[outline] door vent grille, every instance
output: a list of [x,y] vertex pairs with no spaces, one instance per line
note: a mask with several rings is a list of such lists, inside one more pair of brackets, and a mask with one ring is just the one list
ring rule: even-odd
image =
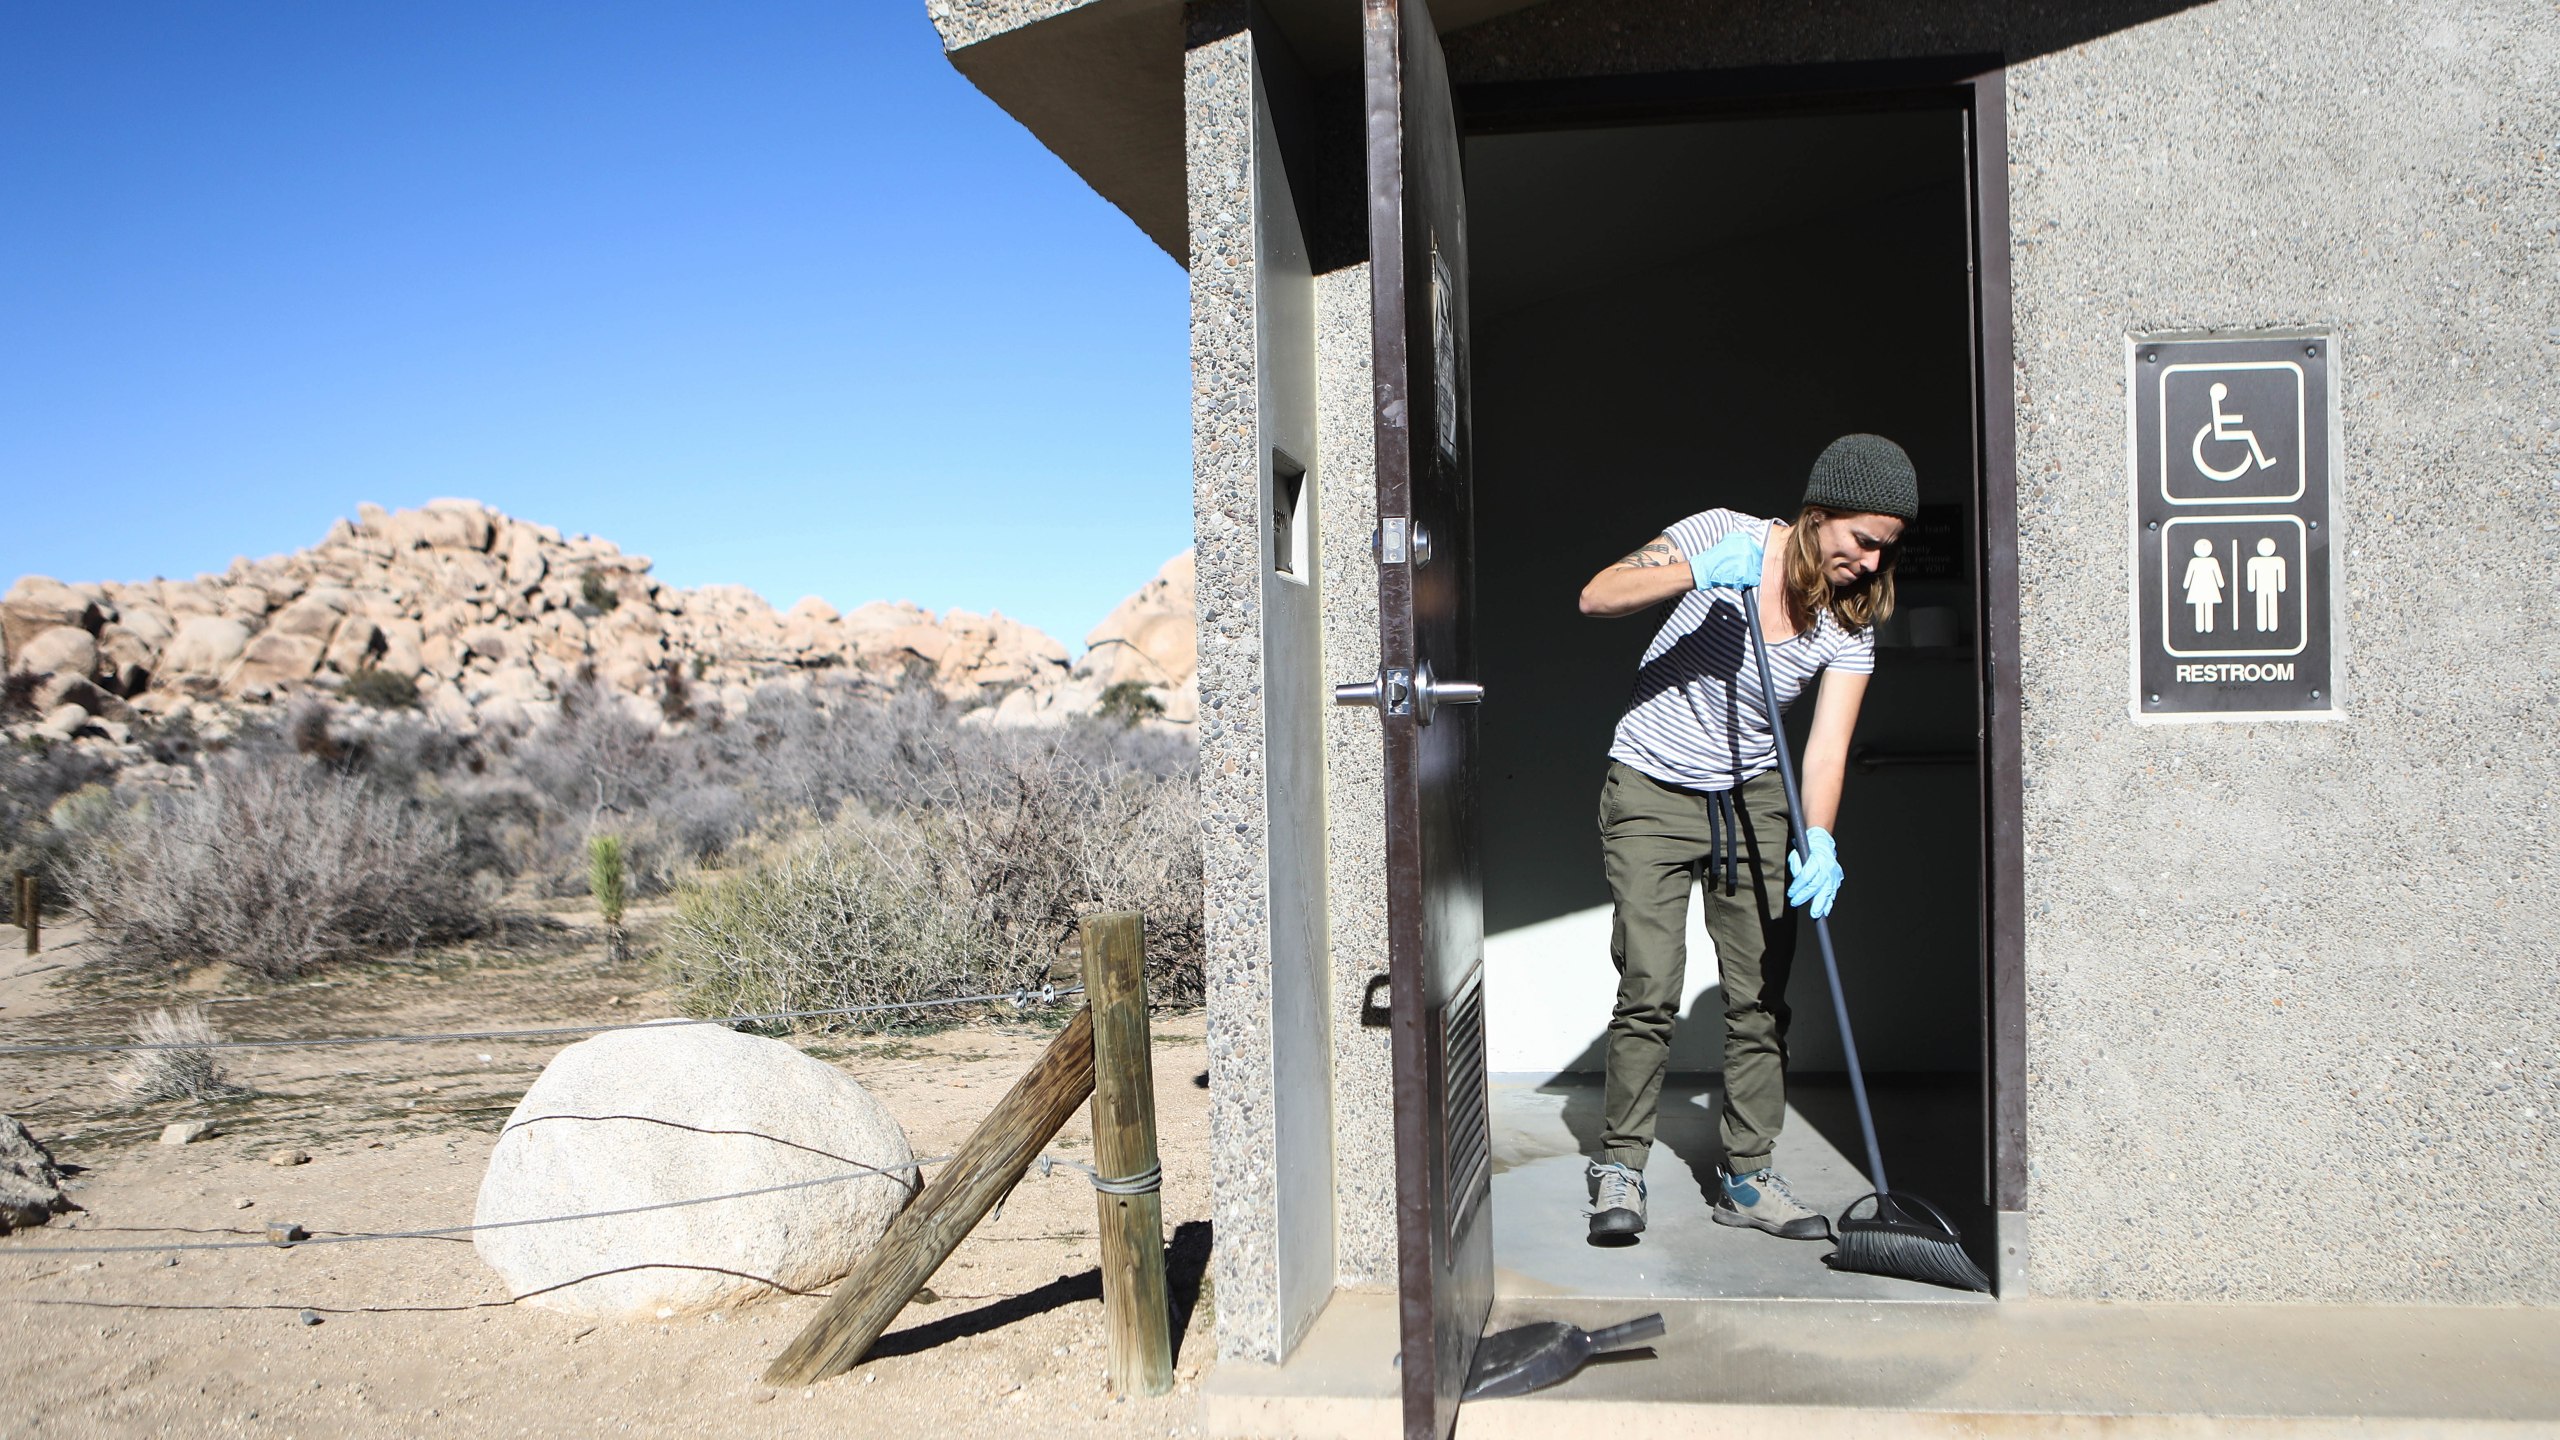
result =
[[1443,1130],[1449,1203],[1449,1237],[1459,1236],[1489,1187],[1490,1152],[1482,973],[1442,1010],[1445,1101]]

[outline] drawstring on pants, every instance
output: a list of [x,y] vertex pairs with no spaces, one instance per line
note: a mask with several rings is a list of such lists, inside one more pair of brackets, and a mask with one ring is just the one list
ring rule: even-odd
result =
[[1740,816],[1731,790],[1703,792],[1708,802],[1707,811],[1709,842],[1704,881],[1710,886],[1714,885],[1719,852],[1723,861],[1725,894],[1733,894],[1738,886],[1742,837]]

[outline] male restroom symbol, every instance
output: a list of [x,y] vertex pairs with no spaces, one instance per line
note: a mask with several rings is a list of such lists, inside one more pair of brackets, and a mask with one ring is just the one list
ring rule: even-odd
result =
[[[2210,386],[2211,419],[2198,428],[2191,444],[2191,457],[2198,471],[2214,481],[2228,483],[2247,473],[2252,459],[2259,470],[2272,468],[2278,460],[2264,451],[2253,429],[2240,428],[2246,416],[2237,412],[2225,413],[2223,403],[2229,396],[2229,386],[2218,381]],[[2228,468],[2218,468],[2206,461],[2204,448],[2209,438],[2217,444],[2245,444],[2245,453],[2237,456]]]
[[[2194,542],[2193,557],[2187,565],[2182,583],[2187,602],[2194,610],[2194,629],[2200,634],[2211,634],[2214,629],[2214,614],[2221,601],[2227,577],[2219,561],[2214,557],[2211,540],[2201,538]],[[2266,614],[2262,601],[2261,616]]]
[[[2280,597],[2288,585],[2288,567],[2285,559],[2277,554],[2276,541],[2271,537],[2262,537],[2255,543],[2256,554],[2246,562],[2245,586],[2256,598],[2256,629],[2261,632],[2275,632],[2281,627]],[[2199,546],[2205,546],[2207,542],[2199,541]]]

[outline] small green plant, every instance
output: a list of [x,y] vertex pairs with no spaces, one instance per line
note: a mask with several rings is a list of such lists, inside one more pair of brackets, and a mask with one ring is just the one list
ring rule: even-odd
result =
[[342,695],[350,700],[381,710],[414,709],[420,704],[420,691],[414,679],[408,675],[368,666],[348,677],[341,688]]
[[618,930],[624,917],[628,896],[627,848],[623,836],[607,833],[591,835],[587,845],[589,887],[607,925]]
[[610,611],[616,608],[619,602],[619,594],[601,571],[589,568],[581,577],[580,590],[583,600],[589,605],[600,611]]
[[1162,701],[1152,694],[1142,681],[1124,680],[1105,688],[1097,703],[1097,714],[1102,718],[1115,721],[1125,728],[1132,727],[1146,719],[1161,717],[1166,712]]

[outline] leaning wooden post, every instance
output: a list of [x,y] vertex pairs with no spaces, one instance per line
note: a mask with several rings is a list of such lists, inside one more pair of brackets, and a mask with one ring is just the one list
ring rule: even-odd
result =
[[40,952],[41,926],[39,880],[35,874],[21,870],[18,875],[17,907],[25,938],[25,952],[31,956]]
[[1093,1089],[1092,1006],[1081,1008],[1044,1054],[985,1119],[943,1171],[896,1220],[854,1273],[839,1285],[822,1312],[765,1371],[765,1380],[778,1384],[805,1384],[850,1370],[973,1227],[1020,1180],[1041,1149]]
[[1098,1214],[1110,1381],[1116,1393],[1164,1394],[1173,1384],[1157,1142],[1144,974],[1144,943],[1140,915],[1122,912],[1086,917],[1081,927],[1085,983],[1094,1019],[1095,1084],[1092,1104]]

